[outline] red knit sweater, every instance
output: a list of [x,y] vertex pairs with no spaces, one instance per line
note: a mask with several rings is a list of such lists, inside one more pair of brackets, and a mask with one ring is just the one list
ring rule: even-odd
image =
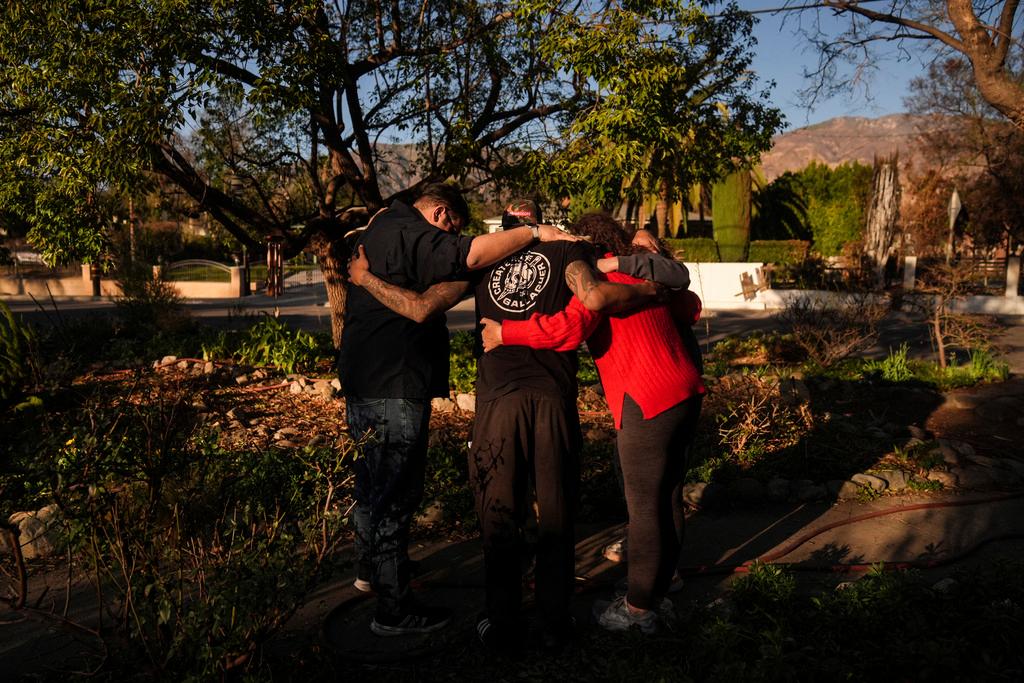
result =
[[[645,419],[649,419],[691,397],[706,391],[694,364],[685,351],[673,319],[673,314],[684,324],[694,324],[700,317],[701,301],[695,294],[685,291],[673,299],[671,311],[666,305],[651,306],[620,315],[606,316],[589,310],[574,296],[564,311],[551,315],[536,314],[525,321],[502,321],[502,343],[563,351],[575,350],[585,338],[597,366],[616,428],[620,428],[624,396],[628,393],[639,406]],[[631,284],[642,282],[628,275],[613,272],[608,274],[609,281]]]

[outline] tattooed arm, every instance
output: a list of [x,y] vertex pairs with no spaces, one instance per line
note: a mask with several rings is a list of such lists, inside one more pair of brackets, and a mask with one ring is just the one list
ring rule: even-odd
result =
[[416,322],[423,322],[436,315],[445,312],[461,299],[468,289],[469,283],[464,281],[446,282],[437,283],[421,293],[405,289],[387,282],[370,272],[364,248],[361,244],[348,266],[349,280],[352,284],[362,287],[380,303],[394,312]]
[[646,281],[635,285],[628,285],[600,280],[592,267],[583,260],[572,261],[566,268],[565,277],[567,284],[573,293],[588,310],[609,313],[624,312],[652,302],[658,299],[661,290],[655,283]]

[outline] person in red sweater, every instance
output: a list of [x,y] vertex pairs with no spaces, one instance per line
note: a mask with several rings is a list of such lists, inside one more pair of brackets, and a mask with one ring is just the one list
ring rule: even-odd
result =
[[[683,519],[681,487],[687,469],[685,451],[694,434],[705,389],[695,362],[682,341],[677,325],[693,325],[700,316],[701,300],[687,289],[673,293],[667,304],[649,306],[618,315],[607,316],[590,309],[575,296],[561,313],[531,316],[528,320],[495,322],[485,319],[482,334],[485,352],[503,344],[561,351],[574,349],[586,340],[597,366],[615,425],[629,518],[628,543],[630,549],[627,594],[614,601],[595,604],[597,622],[610,630],[627,630],[635,625],[648,634],[660,628],[658,611],[674,573],[682,539]],[[570,230],[588,237],[610,255],[630,252],[629,238],[615,220],[605,214],[589,214],[576,223]],[[617,272],[606,273],[609,281],[627,284],[639,282],[637,278]]]

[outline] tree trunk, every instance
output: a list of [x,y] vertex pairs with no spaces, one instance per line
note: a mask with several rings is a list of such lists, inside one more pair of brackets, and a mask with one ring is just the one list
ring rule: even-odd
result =
[[898,155],[894,154],[890,157],[881,159],[875,158],[872,195],[867,214],[864,237],[864,251],[873,271],[877,288],[884,288],[884,274],[886,262],[894,249],[894,240],[899,212],[900,189],[898,175]]
[[668,195],[668,188],[666,183],[662,182],[659,192],[659,196],[655,208],[655,213],[657,229],[657,236],[662,239],[669,237],[668,222],[668,214],[669,210]]
[[340,348],[344,321],[343,317],[347,292],[346,282],[348,253],[340,253],[345,251],[343,245],[339,248],[340,241],[332,241],[322,232],[318,232],[311,239],[310,246],[317,257],[324,280],[330,312],[332,339],[335,349]]

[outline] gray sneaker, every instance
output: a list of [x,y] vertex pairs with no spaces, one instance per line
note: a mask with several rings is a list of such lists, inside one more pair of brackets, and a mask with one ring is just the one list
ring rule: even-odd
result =
[[635,627],[645,634],[653,634],[658,632],[660,628],[660,620],[657,612],[650,610],[637,614],[630,611],[626,604],[625,597],[620,597],[610,603],[606,601],[596,601],[594,607],[594,614],[599,625],[608,630],[612,631],[623,632]]

